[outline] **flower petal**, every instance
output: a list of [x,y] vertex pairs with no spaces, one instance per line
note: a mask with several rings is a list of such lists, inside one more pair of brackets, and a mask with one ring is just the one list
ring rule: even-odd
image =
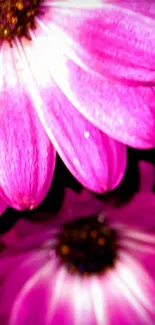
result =
[[125,221],[127,225],[133,226],[139,228],[139,222],[141,226],[141,229],[146,229],[151,230],[155,229],[155,213],[154,215],[155,207],[155,194],[147,192],[143,192],[141,193],[137,193],[131,201],[119,208],[114,207],[109,205],[108,204],[103,206],[104,214],[105,216],[114,222],[119,219],[119,223],[124,223]]
[[[53,99],[48,98],[48,94],[43,97],[47,98],[52,105],[47,105],[43,112],[46,123],[46,129],[50,129],[51,139],[63,160],[75,177],[85,186],[91,190],[98,192],[103,192],[115,188],[123,178],[126,165],[126,148],[121,144],[113,140],[97,129],[80,114],[74,108],[60,92],[58,89],[53,89],[54,93]],[[63,113],[61,112],[63,107]]]
[[[40,252],[35,251],[31,251],[24,254],[18,255],[13,258],[6,257],[2,256],[0,263],[2,264],[2,268],[10,265],[10,269],[12,270],[6,278],[1,286],[1,298],[0,302],[1,306],[0,311],[0,317],[10,317],[13,306],[20,293],[22,288],[24,292],[24,288],[29,280],[33,282],[33,279],[36,273],[42,271],[42,266],[46,264],[48,260],[47,255],[44,251]],[[18,307],[22,308],[22,312],[24,312],[22,304]],[[19,281],[14,281],[15,277]],[[7,267],[5,272],[9,273],[8,272]],[[2,275],[4,276],[7,274],[5,273]],[[32,288],[32,283],[31,286]]]
[[[53,21],[69,38],[66,37],[66,42],[73,47],[72,49],[85,65],[102,74],[105,76],[109,76],[115,79],[121,79],[129,81],[148,82],[154,82],[155,74],[154,66],[155,58],[155,35],[154,37],[155,28],[154,15],[151,20],[151,13],[155,13],[155,6],[151,0],[148,5],[144,0],[144,4],[138,6],[138,0],[133,3],[128,1],[113,1],[96,1],[96,5],[91,3],[86,6],[82,4],[79,5],[76,0],[71,3],[62,5],[58,3],[50,12],[49,9],[43,19],[47,21],[52,25]],[[148,14],[150,18],[145,17]],[[138,10],[142,12],[137,13]]]
[[[84,290],[82,284],[83,284],[81,280],[78,286],[78,279],[69,276],[64,268],[60,268],[59,270],[55,270],[50,260],[49,263],[44,264],[33,276],[30,277],[26,283],[22,282],[23,284],[18,296],[13,302],[12,314],[10,318],[10,325],[14,322],[18,323],[19,325],[30,324],[35,324],[33,323],[50,325],[59,324],[65,324],[80,325],[84,317],[87,325],[96,325],[95,318],[92,311],[92,304],[90,300],[88,288]],[[40,312],[37,312],[38,308]],[[2,291],[4,297],[4,290],[3,292]],[[6,286],[4,288],[6,291]],[[10,277],[9,281],[11,281]]]
[[15,243],[17,239],[17,235],[14,228],[11,229],[5,233],[0,235],[0,243],[7,245],[11,245]]
[[[54,269],[55,267],[51,261],[45,263],[42,259],[42,267],[38,268],[39,264],[35,269],[33,263],[31,269],[30,265],[25,263],[25,267],[23,271],[24,276],[19,276],[20,280],[18,283],[18,289],[15,289],[15,285],[12,283],[13,277],[15,273],[8,277],[7,281],[2,289],[2,301],[4,305],[3,309],[3,313],[5,316],[5,310],[7,311],[9,307],[5,307],[6,299],[5,301],[5,296],[7,297],[9,286],[13,288],[12,301],[10,317],[9,322],[10,325],[15,324],[21,325],[28,324],[30,325],[36,323],[39,325],[46,324],[58,324],[60,321],[60,325],[64,319],[66,324],[73,324],[73,313],[68,303],[67,299],[65,301],[62,296],[65,291],[67,297],[67,293],[65,289],[69,290],[69,282],[66,277],[67,282],[66,286],[61,280],[59,276],[60,272]],[[58,292],[58,286],[61,287],[61,294],[56,293],[56,289]],[[58,282],[58,276],[60,281]],[[18,271],[22,268],[20,267]]]
[[[155,41],[155,26],[154,19],[150,19],[154,12],[154,5],[151,0],[149,6],[145,0],[143,6],[138,6],[138,0],[131,6],[131,10],[122,9],[121,5],[130,7],[127,1],[113,4],[96,2],[96,8],[90,4],[87,8],[78,8],[77,0],[72,3],[59,3],[49,10],[43,19],[44,24],[43,28],[47,30],[49,40],[51,40],[51,33],[55,34],[55,44],[50,47],[48,55],[52,58],[55,71],[54,77],[59,86],[66,96],[79,111],[94,124],[110,136],[126,144],[139,148],[150,148],[154,146],[155,142],[154,130],[155,126],[154,101],[154,86],[155,73],[153,68],[155,60],[155,49],[154,45]],[[64,52],[66,54],[65,63],[60,64]],[[47,52],[45,47],[41,50]],[[147,12],[150,18],[146,17]],[[143,14],[137,12],[141,10]],[[48,29],[44,26],[48,24]],[[46,52],[43,57],[47,56]]]
[[[1,74],[3,82],[1,86],[0,105],[1,109],[0,116],[0,195],[13,207],[20,210],[25,209],[31,209],[37,206],[44,198],[50,186],[53,175],[55,163],[55,151],[46,134],[33,107],[34,105],[27,91],[22,78],[23,68],[21,65],[20,58],[15,47],[5,50],[5,44],[1,49]],[[14,64],[15,60],[19,70],[17,71]]]
[[74,108],[63,94],[58,89],[53,87],[53,96],[49,91],[42,93],[46,106],[42,112],[42,119],[49,136],[62,159],[75,177],[85,186],[91,190],[98,192],[103,192],[115,188],[120,182],[124,174],[126,163],[126,148],[121,144],[113,140],[97,129],[88,121]]
[[116,318],[118,323],[119,324],[129,325],[133,323],[133,324],[138,325],[153,325],[154,323],[150,314],[142,305],[141,302],[136,299],[134,295],[130,290],[117,275],[116,275],[114,279],[109,282],[109,287],[104,289],[106,296],[106,304],[105,308],[107,312],[107,320],[108,318],[107,324],[111,324],[115,323]]
[[69,189],[67,189],[65,193],[65,196],[63,204],[57,218],[59,218],[59,222],[63,222],[70,221],[77,219],[80,217],[86,217],[95,215],[99,215],[103,209],[103,202],[99,200],[90,192],[85,189],[84,189],[78,194]]
[[[147,265],[140,261],[140,263],[137,257],[136,259],[132,257],[132,251],[130,255],[124,254],[120,257],[121,261],[118,265],[114,276],[115,288],[115,292],[118,291],[120,304],[124,305],[121,307],[129,313],[124,313],[123,318],[128,320],[130,325],[130,319],[135,319],[134,324],[154,324],[155,317],[154,306],[155,301],[154,290],[154,270],[152,274],[148,273],[147,269]],[[141,256],[145,257],[147,261],[147,254],[149,259],[149,254],[141,251]],[[154,254],[152,254],[153,260],[154,258]]]
[[[49,52],[45,54],[44,52],[45,40],[47,43],[48,38],[44,35],[38,39],[35,34],[32,34],[33,42],[33,49],[28,47],[25,48],[25,54],[31,71],[34,77],[30,81],[32,85],[37,84],[39,97],[41,102],[41,104],[36,103],[35,107],[42,123],[48,135],[61,158],[72,173],[83,185],[96,192],[103,192],[116,187],[123,177],[126,165],[126,148],[121,144],[111,139],[97,129],[89,122],[76,110],[59,89],[52,78],[52,69],[54,62],[51,63],[51,57],[49,57]],[[44,61],[42,64],[42,59],[44,56]]]
[[59,61],[59,68],[53,64],[51,69],[55,80],[64,94],[81,113],[96,126],[113,138],[131,146],[141,148],[152,148],[155,144],[155,135],[154,131],[155,127],[154,101],[155,95],[154,89],[150,87],[138,87],[128,86],[124,84],[117,83],[98,76],[81,68],[73,61],[59,53],[59,58],[57,57]]

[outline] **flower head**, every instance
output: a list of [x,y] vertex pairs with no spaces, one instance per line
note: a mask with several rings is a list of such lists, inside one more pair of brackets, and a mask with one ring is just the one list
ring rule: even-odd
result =
[[83,3],[76,0],[67,1],[41,0],[0,0],[0,105],[1,109],[0,128],[0,168],[1,172],[0,193],[7,203],[18,209],[31,209],[40,203],[45,196],[52,180],[55,163],[55,149],[73,174],[85,187],[100,193],[114,188],[122,180],[126,164],[126,147],[116,141],[140,148],[152,148],[155,142],[154,129],[155,125],[154,102],[154,79],[155,45],[154,0],[149,1],[105,0],[94,0],[89,3]]
[[[0,265],[1,288],[0,293],[0,320],[3,325],[21,325],[30,324],[49,325],[65,323],[67,325],[82,324],[84,320],[87,325],[114,324],[116,320],[121,324],[150,325],[155,323],[154,305],[155,301],[154,291],[155,251],[155,242],[153,230],[154,221],[151,215],[155,210],[155,196],[147,191],[139,193],[133,203],[132,209],[128,217],[128,204],[124,207],[123,216],[121,209],[117,209],[121,217],[115,217],[113,207],[110,214],[110,207],[94,198],[89,192],[85,191],[79,195],[68,190],[62,209],[56,218],[43,224],[34,225],[26,221],[20,221],[14,229],[17,237],[8,249],[1,252]],[[145,206],[147,213],[146,218],[150,218],[150,225],[145,223],[145,218],[141,218]],[[153,198],[151,206],[147,195]],[[139,200],[141,204],[137,205]]]
[[7,203],[18,209],[32,208],[39,204],[46,194],[52,179],[55,163],[55,149],[73,174],[83,185],[92,190],[100,193],[114,188],[122,180],[126,164],[126,147],[107,136],[110,136],[126,144],[137,147],[148,148],[154,146],[154,95],[153,88],[154,74],[153,70],[154,58],[154,1],[143,1],[143,5],[139,5],[139,1],[128,1],[124,0],[110,1],[93,0],[88,4],[77,1],[58,1],[0,0],[0,87],[1,91],[0,100],[1,113],[0,126],[0,159],[1,181],[0,192]]

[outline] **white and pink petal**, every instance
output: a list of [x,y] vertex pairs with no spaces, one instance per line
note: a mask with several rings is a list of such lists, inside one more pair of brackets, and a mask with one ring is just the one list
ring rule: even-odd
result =
[[[99,1],[85,5],[79,6],[76,0],[68,3],[62,2],[49,5],[45,15],[39,23],[48,38],[51,45],[50,57],[54,64],[55,72],[55,79],[61,89],[74,106],[87,118],[94,124],[104,132],[118,140],[133,147],[144,148],[150,148],[154,146],[155,142],[154,130],[155,126],[154,99],[154,81],[155,75],[153,67],[155,60],[155,56],[154,45],[155,41],[154,4],[152,0],[149,4],[145,1],[143,5],[139,6],[137,1],[133,4],[126,1]],[[66,55],[61,66],[60,62],[64,54]],[[52,37],[56,40],[52,45]],[[47,53],[43,54],[47,57]]]
[[[117,186],[123,177],[126,165],[126,148],[121,144],[111,139],[101,132],[96,128],[80,114],[61,91],[52,77],[53,71],[55,64],[52,60],[50,49],[49,51],[45,51],[45,42],[48,39],[44,35],[38,39],[34,31],[32,35],[33,41],[33,48],[29,47],[25,47],[25,54],[29,68],[32,74],[30,81],[32,85],[37,84],[39,100],[35,102],[35,94],[31,92],[32,99],[34,100],[35,108],[42,123],[49,137],[61,158],[72,173],[84,186],[96,192],[104,192]],[[55,41],[55,37],[49,41],[53,55],[59,54],[54,49]],[[45,60],[42,62],[42,57]],[[59,60],[57,66],[59,66]]]
[[55,151],[42,126],[34,108],[34,104],[26,87],[26,82],[29,83],[29,79],[26,78],[24,67],[21,63],[21,57],[16,47],[12,48],[5,48],[5,44],[1,48],[1,73],[2,81],[1,85],[0,104],[1,109],[0,112],[0,193],[3,199],[11,206],[19,210],[30,209],[34,208],[41,203],[49,189],[52,180],[55,164]]
[[[97,1],[93,3],[79,5],[78,1],[73,1],[69,3],[65,3],[59,2],[52,7],[47,10],[45,16],[41,19],[52,28],[53,24],[57,26],[61,32],[65,34],[64,41],[71,49],[81,61],[84,64],[95,71],[113,79],[122,79],[130,82],[135,81],[145,83],[153,82],[155,74],[153,67],[155,60],[155,54],[154,45],[155,39],[154,34],[155,26],[154,17],[155,7],[153,1],[149,1],[149,6],[145,0],[143,5],[138,5],[139,1],[133,3],[125,1]],[[153,17],[151,18],[151,12]]]
[[154,147],[155,141],[155,136],[154,132],[155,124],[155,113],[154,104],[155,92],[153,87],[133,86],[111,80],[98,75],[79,66],[75,61],[71,59],[62,52],[59,56],[59,68],[55,65],[51,63],[51,68],[53,76],[60,89],[79,112],[83,115],[93,124],[111,137],[131,146],[138,148],[149,148]]

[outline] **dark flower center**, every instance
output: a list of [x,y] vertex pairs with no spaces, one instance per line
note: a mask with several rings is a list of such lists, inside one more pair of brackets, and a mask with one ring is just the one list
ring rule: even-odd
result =
[[56,252],[60,259],[62,263],[66,265],[68,270],[72,272],[76,272],[82,275],[90,275],[94,273],[98,273],[103,272],[109,268],[113,267],[117,256],[117,236],[115,230],[108,228],[106,222],[95,217],[89,218],[83,218],[79,219],[74,222],[65,225],[63,230],[59,236],[59,239],[56,248]]
[[39,10],[39,8],[40,0],[0,0],[0,40],[7,40],[12,46],[12,41],[16,36],[20,38],[24,36],[30,39],[30,37],[29,30],[35,28],[35,17]]

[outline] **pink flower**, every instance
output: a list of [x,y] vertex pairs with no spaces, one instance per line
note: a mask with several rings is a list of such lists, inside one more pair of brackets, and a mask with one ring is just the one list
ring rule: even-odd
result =
[[[85,191],[80,195],[75,194],[68,189],[65,200],[59,216],[51,221],[38,225],[32,224],[26,221],[20,221],[14,229],[17,237],[6,250],[1,253],[0,264],[0,277],[1,281],[0,300],[0,320],[2,325],[25,325],[30,324],[45,325],[55,325],[63,323],[67,325],[82,324],[92,325],[105,324],[115,324],[117,319],[118,324],[155,325],[155,313],[154,309],[155,299],[154,291],[155,271],[155,240],[153,230],[154,225],[155,197],[148,189],[148,185],[152,185],[148,175],[152,174],[152,167],[144,165],[141,186],[141,192],[137,193],[129,205],[127,203],[122,209],[112,208],[110,214],[110,207],[94,198],[89,192]],[[62,226],[68,222],[68,226]]]
[[[23,104],[20,97],[18,85],[14,90],[3,92],[0,97],[3,103],[1,106],[2,115],[0,121],[0,196],[6,201],[8,205],[20,210],[28,209],[32,209],[41,203],[48,191],[52,180],[55,164],[55,151],[48,138],[42,126],[36,113],[30,106],[25,98],[26,109],[24,109]],[[13,101],[17,102],[16,106],[12,108]],[[9,105],[5,105],[5,100],[6,102]]]
[[[19,209],[31,209],[37,206],[45,196],[51,183],[55,164],[55,149],[73,174],[84,186],[99,193],[115,188],[123,177],[126,164],[126,151],[125,146],[110,138],[98,128],[122,140],[126,137],[127,124],[123,130],[124,138],[118,136],[118,131],[115,126],[118,122],[123,124],[128,119],[131,109],[127,115],[129,107],[121,102],[127,100],[122,91],[111,98],[108,104],[106,97],[111,92],[111,83],[103,77],[104,57],[101,52],[100,61],[95,47],[102,48],[105,43],[104,37],[105,27],[102,21],[109,15],[113,16],[115,12],[122,9],[97,1],[92,1],[88,7],[84,9],[82,3],[77,6],[75,1],[31,1],[31,11],[30,7],[30,0],[22,2],[4,1],[0,3],[1,8],[2,26],[0,33],[1,42],[0,57],[1,94],[0,99],[1,114],[0,125],[0,193],[10,206]],[[147,137],[152,122],[147,121],[148,129],[144,128],[143,136]],[[116,105],[120,100],[119,109],[123,111],[119,115],[113,116],[116,110]],[[97,124],[92,111],[99,112]],[[105,118],[100,118],[100,107],[105,113]],[[111,117],[112,124],[106,116],[107,109]],[[149,135],[146,147],[151,145]],[[122,122],[122,114],[127,116]],[[93,54],[89,46],[94,47]],[[101,23],[101,34],[98,30]],[[102,71],[97,71],[100,65]],[[120,135],[123,129],[120,125]],[[103,87],[107,87],[106,94]],[[128,98],[130,93],[127,88]],[[90,18],[90,25],[87,23]],[[138,106],[134,104],[134,109]],[[140,145],[145,147],[145,143]]]

